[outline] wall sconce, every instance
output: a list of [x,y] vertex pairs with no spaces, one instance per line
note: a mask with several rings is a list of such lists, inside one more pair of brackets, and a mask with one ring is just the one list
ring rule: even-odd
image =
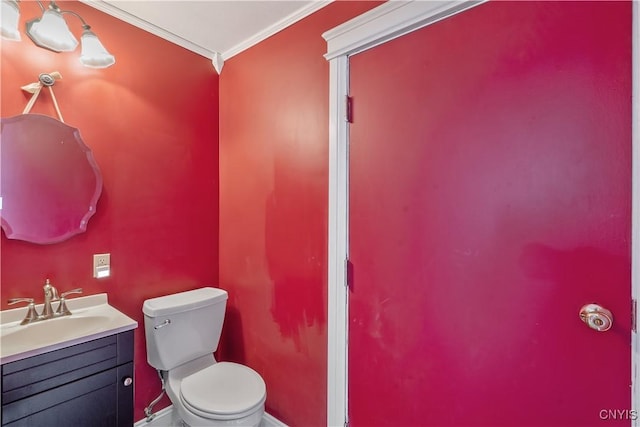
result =
[[[91,28],[81,16],[73,11],[61,10],[54,1],[50,1],[46,10],[41,1],[36,0],[43,13],[42,17],[32,19],[26,23],[26,34],[37,46],[57,52],[63,52],[74,51],[79,43],[69,29],[63,15],[73,15],[81,21],[83,30],[81,37],[81,51],[80,62],[85,66],[93,68],[105,68],[115,64],[115,58],[107,51]],[[1,36],[6,39],[17,41],[21,39],[18,27],[20,12],[18,0],[2,0]]]

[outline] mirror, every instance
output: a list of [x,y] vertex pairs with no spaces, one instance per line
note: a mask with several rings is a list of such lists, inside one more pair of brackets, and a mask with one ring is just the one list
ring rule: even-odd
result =
[[69,126],[51,117],[37,114],[24,114],[18,116],[1,119],[0,148],[0,195],[2,199],[0,214],[0,224],[7,238],[42,244],[48,244],[60,242],[85,231],[89,220],[96,210],[96,205],[102,190],[102,177],[91,151],[82,140],[78,129]]

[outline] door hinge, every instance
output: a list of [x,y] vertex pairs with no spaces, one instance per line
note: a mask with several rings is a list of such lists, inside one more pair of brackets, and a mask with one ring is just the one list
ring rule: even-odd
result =
[[345,286],[346,288],[351,290],[352,288],[353,274],[353,266],[348,257],[344,259],[345,277]]
[[637,300],[632,298],[631,303],[631,329],[633,333],[637,332]]
[[344,423],[344,427],[348,427],[350,426],[349,421],[347,418]]
[[353,101],[352,97],[348,96],[345,96],[345,121],[349,123],[353,123]]

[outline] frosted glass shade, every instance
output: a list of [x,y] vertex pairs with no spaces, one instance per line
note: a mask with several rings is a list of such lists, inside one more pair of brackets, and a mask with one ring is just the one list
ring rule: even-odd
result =
[[115,57],[108,52],[95,34],[89,30],[85,30],[81,37],[81,44],[82,48],[80,62],[87,67],[96,68],[105,68],[115,64]]
[[66,51],[74,51],[78,44],[77,40],[70,31],[62,15],[54,10],[50,9],[45,12],[40,20],[34,20],[27,23],[27,33],[32,40],[39,46],[44,47],[57,52]]
[[12,1],[2,1],[0,13],[1,15],[1,21],[0,34],[2,38],[15,41],[20,41],[21,37],[18,30],[19,16],[19,10],[17,4]]

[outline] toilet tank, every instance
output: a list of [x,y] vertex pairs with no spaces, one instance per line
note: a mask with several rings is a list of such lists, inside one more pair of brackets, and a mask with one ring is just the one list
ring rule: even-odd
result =
[[148,363],[155,368],[161,370],[169,370],[194,359],[212,353],[217,349],[223,324],[227,297],[227,292],[216,288],[206,287],[193,290],[150,299],[144,301],[143,307]]

